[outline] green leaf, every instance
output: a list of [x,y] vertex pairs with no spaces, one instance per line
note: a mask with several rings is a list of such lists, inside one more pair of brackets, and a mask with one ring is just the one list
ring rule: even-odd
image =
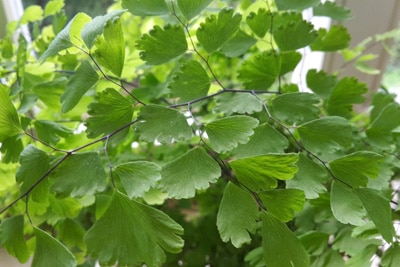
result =
[[24,232],[24,219],[23,215],[17,215],[13,217],[7,218],[1,221],[0,228],[0,241],[1,247],[6,249],[10,255],[12,255],[16,257],[21,264],[27,262],[30,257],[30,253],[25,241]]
[[63,195],[70,195],[73,197],[80,197],[104,190],[106,185],[106,175],[99,154],[95,152],[85,152],[79,153],[72,154],[66,158],[63,163],[54,170],[51,176],[55,179],[52,190]]
[[208,17],[207,17],[205,22],[201,23],[199,28],[197,29],[196,34],[197,38],[200,43],[208,53],[212,53],[220,48],[235,35],[239,28],[242,16],[239,14],[234,14],[234,10],[225,8],[220,11],[217,18],[214,14]]
[[177,3],[180,10],[184,16],[188,21],[195,17],[196,16],[209,5],[212,1],[213,0],[195,0],[197,1],[189,0],[178,0]]
[[122,7],[126,9],[128,9],[128,11],[134,15],[139,16],[156,16],[169,14],[169,10],[165,2],[165,0],[150,0],[152,1],[146,0],[122,0]]
[[365,188],[359,188],[355,190],[355,194],[359,197],[367,212],[369,216],[372,220],[384,239],[390,244],[393,240],[395,232],[393,226],[392,217],[392,213],[389,199],[386,198],[380,195],[379,191],[373,189]]
[[57,236],[67,247],[75,249],[72,252],[76,253],[76,250],[86,252],[86,245],[83,240],[84,235],[86,232],[82,225],[81,225],[79,221],[69,218],[65,218],[57,224],[58,236]]
[[142,107],[138,116],[138,123],[135,124],[136,129],[140,135],[140,140],[148,142],[152,142],[156,140],[161,143],[170,143],[173,141],[184,141],[190,139],[192,135],[192,131],[186,120],[185,116],[177,110],[157,105],[149,105]]
[[276,0],[275,2],[278,9],[281,10],[291,10],[289,9],[301,10],[318,5],[320,2],[320,0],[304,0],[300,1],[294,0]]
[[211,84],[210,79],[206,71],[198,61],[193,60],[189,60],[180,66],[179,71],[175,72],[172,80],[167,87],[171,90],[172,97],[178,97],[180,102],[187,102],[199,98],[206,96]]
[[301,242],[309,254],[309,255],[314,256],[319,256],[326,250],[329,243],[329,234],[321,232],[311,231],[300,237]]
[[86,45],[89,49],[91,49],[95,42],[98,36],[102,34],[104,29],[106,26],[108,21],[118,17],[126,11],[124,10],[115,10],[103,16],[97,16],[91,21],[85,24],[81,32],[81,36]]
[[[86,124],[87,130],[87,136],[90,138],[94,138],[102,134],[106,135],[111,133],[127,124],[132,121],[133,111],[133,107],[129,100],[113,89],[108,88],[100,93],[99,94],[96,102],[91,103],[88,107],[88,114],[91,116],[87,119]],[[128,134],[127,133],[129,129],[124,130],[124,134]]]
[[96,84],[99,79],[97,72],[93,68],[89,62],[90,61],[84,61],[76,71],[75,75],[69,80],[66,86],[66,91],[61,97],[62,108],[61,109],[63,113],[65,113],[73,109],[78,103],[83,96],[90,88]]
[[9,89],[0,83],[0,142],[7,138],[18,134],[22,132],[18,115],[16,110],[10,98],[9,93]]
[[88,231],[85,236],[85,242],[87,243],[89,254],[99,260],[100,264],[105,265],[114,265],[117,261],[120,266],[140,266],[144,263],[148,266],[160,266],[167,260],[163,250],[173,253],[179,253],[183,246],[183,241],[179,236],[183,234],[183,228],[164,213],[156,209],[129,199],[128,197],[116,191],[112,198],[110,205],[102,216]]
[[97,37],[94,44],[96,49],[93,55],[99,64],[109,70],[118,77],[120,77],[124,66],[125,52],[125,45],[124,36],[122,31],[120,19],[116,19],[114,20],[109,20],[106,24],[104,30],[103,36]]
[[400,264],[400,256],[399,258],[400,252],[400,248],[399,243],[392,243],[392,245],[383,255],[381,259],[381,265],[382,267],[386,267],[399,266]]
[[254,134],[250,138],[249,142],[245,144],[239,144],[237,148],[232,151],[235,156],[240,158],[249,157],[271,153],[283,153],[289,145],[289,143],[285,136],[284,136],[272,126],[268,124],[264,124],[259,126],[254,129]]
[[328,31],[322,27],[318,31],[318,37],[316,41],[309,46],[314,51],[336,51],[347,48],[350,43],[351,37],[349,33],[345,27],[341,25],[332,25]]
[[353,139],[352,136],[352,130],[351,126],[347,120],[343,118],[331,116],[332,117],[326,117],[307,122],[303,124],[298,127],[298,131],[301,138],[303,144],[305,148],[314,152],[333,152],[340,149],[349,147],[351,144]]
[[233,38],[228,41],[221,47],[220,52],[224,54],[225,56],[230,57],[237,57],[242,55],[250,49],[250,47],[254,45],[254,44],[258,41],[244,32],[240,30],[239,30]]
[[270,214],[276,218],[283,222],[287,222],[293,219],[295,211],[301,211],[303,207],[305,200],[305,196],[303,191],[296,189],[274,189],[263,191],[258,193],[258,195],[261,200]]
[[[302,48],[311,44],[317,39],[318,33],[314,29],[313,24],[304,20],[299,21],[291,21],[274,29],[273,35],[276,43],[281,51],[287,51],[296,50]],[[290,42],[287,41],[290,40]]]
[[384,157],[376,153],[372,152],[364,151],[358,151],[346,156],[337,159],[330,162],[329,165],[333,173],[337,178],[354,187],[366,186],[368,182],[368,178],[375,178],[378,176]]
[[332,75],[328,75],[327,73],[322,70],[318,72],[317,71],[316,69],[310,69],[307,73],[306,78],[307,86],[314,92],[319,96],[324,99],[328,99],[331,94],[334,87],[336,86],[337,82],[336,76]]
[[114,173],[119,177],[124,188],[130,198],[138,197],[142,197],[144,193],[148,191],[150,187],[154,187],[157,181],[161,179],[161,168],[156,164],[151,162],[141,161],[134,162],[130,162],[118,165],[115,169]]
[[319,194],[323,193],[327,191],[326,187],[324,185],[328,179],[328,175],[324,167],[317,163],[312,160],[303,154],[300,154],[298,164],[299,171],[295,174],[294,178],[286,182],[286,188],[296,188],[304,191],[305,195],[307,199],[313,199],[318,198]]
[[250,28],[258,37],[263,38],[267,32],[271,30],[272,22],[273,20],[272,13],[263,8],[259,8],[261,9],[258,9],[257,13],[252,12],[247,16],[246,21]]
[[0,154],[2,155],[1,160],[1,162],[5,163],[9,163],[18,162],[20,155],[20,154],[24,148],[24,145],[19,135],[11,137],[4,139],[1,143]]
[[140,58],[150,65],[159,65],[167,62],[183,54],[187,51],[188,47],[185,34],[183,27],[179,25],[175,25],[167,24],[162,28],[158,26],[154,26],[152,30],[147,34],[142,35],[142,37],[136,42],[136,46],[138,50],[143,50],[140,54]]
[[296,163],[298,159],[298,154],[268,154],[233,160],[230,164],[238,180],[246,186],[255,191],[266,190],[277,187],[277,179],[282,180],[286,180],[291,179],[298,170]]
[[54,15],[59,12],[61,11],[64,6],[64,0],[54,0],[50,1],[46,4],[44,12],[44,17],[48,17],[49,16]]
[[216,104],[214,108],[214,112],[219,113],[223,113],[226,115],[231,115],[232,113],[247,114],[252,114],[255,112],[259,112],[262,110],[263,106],[260,100],[255,96],[251,94],[243,94],[237,93],[231,92],[233,93],[227,93],[221,94],[215,97],[214,98]]
[[335,2],[327,1],[325,2],[313,7],[313,15],[316,16],[326,16],[331,18],[335,20],[342,21],[351,19],[353,17],[350,10],[342,6],[338,6]]
[[51,109],[59,111],[61,107],[60,103],[60,99],[61,95],[65,92],[66,85],[68,80],[65,76],[60,78],[54,79],[50,81],[46,81],[35,85],[31,88],[32,92],[38,96],[41,101],[43,101],[46,106]]
[[60,141],[60,137],[62,137],[66,138],[71,135],[73,134],[73,130],[68,128],[53,121],[49,120],[38,120],[34,122],[34,126],[38,137],[39,137],[39,139],[50,144],[56,144]]
[[208,124],[207,124],[205,128],[212,147],[215,151],[219,153],[228,151],[238,146],[238,144],[243,144],[248,142],[250,136],[254,134],[253,130],[258,124],[258,120],[254,118],[247,116],[241,115],[237,115],[216,120]]
[[277,96],[272,101],[271,111],[274,117],[289,124],[297,124],[308,121],[318,118],[320,111],[318,107],[316,106],[320,101],[319,97],[314,94],[298,92],[296,93],[289,93]]
[[367,86],[363,83],[359,83],[357,79],[353,77],[346,77],[339,81],[333,89],[332,93],[327,102],[327,110],[330,115],[334,115],[341,116],[347,118],[351,117],[352,105],[357,104],[364,103],[365,99],[362,95],[368,92]]
[[276,80],[280,72],[281,60],[280,56],[273,51],[266,51],[261,54],[254,56],[251,58],[244,61],[238,72],[238,79],[243,82],[244,87],[247,89],[257,90],[258,89],[268,89]]
[[44,231],[38,228],[34,227],[34,233],[36,237],[36,244],[35,251],[32,263],[32,267],[52,266],[69,267],[77,266],[76,260],[72,254],[64,245]]
[[241,247],[244,244],[252,242],[249,233],[254,234],[258,227],[257,221],[259,217],[259,211],[255,201],[252,197],[249,192],[230,182],[229,182],[224,191],[217,216],[217,225],[221,238],[225,242],[231,240],[232,244],[237,248]]
[[360,200],[356,195],[352,189],[345,185],[340,182],[334,181],[333,180],[332,184],[330,201],[333,214],[338,221],[344,224],[358,225],[364,225],[365,223],[364,219],[366,212]]
[[23,14],[20,20],[20,24],[26,24],[30,22],[32,22],[39,21],[43,19],[43,10],[41,6],[37,5],[30,5],[25,9]]
[[381,111],[377,117],[375,118],[366,131],[368,142],[377,147],[383,149],[387,149],[391,147],[393,140],[393,135],[392,131],[400,125],[400,106],[396,103],[391,103],[384,107]]
[[302,54],[296,51],[288,51],[280,54],[281,60],[281,66],[279,74],[281,76],[294,70],[302,59]]
[[289,230],[289,228],[283,223],[268,213],[264,212],[262,214],[262,240],[265,264],[270,267],[308,267],[310,263],[309,262],[308,254],[295,234]]
[[162,178],[159,183],[159,187],[168,194],[169,197],[174,198],[190,198],[195,196],[196,190],[205,189],[209,187],[211,183],[215,182],[221,175],[219,164],[200,148],[196,147],[188,152],[163,166],[161,174]]

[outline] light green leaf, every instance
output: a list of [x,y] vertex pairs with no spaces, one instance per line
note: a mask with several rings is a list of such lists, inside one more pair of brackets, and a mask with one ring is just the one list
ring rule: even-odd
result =
[[115,10],[103,16],[97,16],[91,21],[85,24],[81,32],[81,36],[86,45],[89,49],[91,49],[97,37],[102,34],[104,29],[106,26],[108,21],[120,16],[121,15],[126,11],[124,10]]
[[296,188],[304,191],[305,195],[307,199],[313,199],[318,198],[319,194],[323,193],[327,190],[324,184],[328,179],[328,175],[324,167],[317,163],[312,160],[303,154],[300,154],[298,164],[299,171],[295,174],[294,178],[286,182],[286,188]]
[[351,144],[353,139],[352,136],[352,130],[351,126],[347,120],[340,117],[333,117],[326,117],[307,122],[303,124],[298,127],[298,131],[301,138],[303,144],[305,148],[314,152],[333,152],[340,149],[349,147]]
[[307,73],[306,78],[307,86],[314,92],[319,96],[324,99],[328,99],[331,94],[334,87],[336,86],[337,82],[336,76],[330,75],[323,71],[321,69],[318,73],[316,69],[310,69]]
[[233,93],[227,93],[221,94],[215,97],[214,98],[216,102],[214,109],[215,113],[223,113],[226,115],[231,115],[232,113],[247,114],[252,114],[255,112],[259,112],[262,110],[263,106],[260,100],[255,96],[251,94],[245,94],[237,93],[231,92]]
[[139,266],[144,263],[148,266],[161,266],[167,259],[163,250],[173,253],[179,253],[183,246],[183,241],[180,236],[183,234],[183,228],[164,213],[156,209],[129,199],[128,197],[116,191],[112,198],[110,205],[102,216],[88,231],[85,236],[89,254],[99,260],[100,264],[105,265],[114,265],[117,261],[120,266]]
[[280,72],[281,60],[280,56],[273,51],[266,51],[261,54],[254,56],[251,58],[244,61],[238,72],[238,79],[243,82],[244,87],[247,89],[257,90],[258,89],[267,89],[274,83],[278,76]]
[[198,61],[193,60],[189,60],[180,66],[179,71],[175,72],[172,80],[167,87],[171,90],[172,97],[178,97],[180,103],[190,101],[207,95],[209,89],[211,84],[210,79],[206,71]]
[[281,121],[287,122],[289,124],[298,124],[318,118],[320,111],[318,107],[316,106],[320,101],[319,97],[314,94],[298,92],[296,93],[289,93],[277,96],[272,101],[271,111],[274,117]]
[[246,186],[255,191],[266,190],[277,187],[277,179],[282,180],[286,180],[291,179],[298,170],[296,163],[298,159],[298,154],[267,154],[247,158],[237,159],[230,162],[230,164],[238,180]]
[[20,24],[26,24],[30,22],[32,22],[39,21],[43,19],[43,10],[41,6],[37,5],[30,5],[25,9],[23,14],[20,20]]
[[72,267],[77,266],[76,260],[72,254],[64,245],[44,231],[38,228],[34,227],[34,233],[36,237],[36,244],[35,251],[32,263],[32,267],[54,266],[65,267]]
[[302,48],[311,44],[317,39],[318,33],[314,29],[313,24],[304,20],[299,21],[290,21],[283,25],[274,29],[273,35],[276,43],[281,51],[287,51],[296,50]]
[[281,66],[279,74],[281,76],[292,71],[296,68],[298,64],[301,60],[302,58],[302,54],[296,51],[285,51],[287,52],[280,53],[281,61]]
[[159,65],[167,62],[185,53],[188,48],[185,33],[183,27],[179,25],[175,25],[167,24],[162,28],[158,26],[154,26],[152,30],[147,34],[142,35],[141,39],[136,42],[136,46],[138,50],[141,50],[140,54],[140,58],[150,65]]
[[259,8],[261,9],[258,9],[257,13],[252,12],[248,15],[246,19],[246,23],[248,24],[251,29],[258,37],[263,38],[267,32],[271,30],[272,22],[272,14],[264,8]]
[[400,266],[400,248],[399,243],[392,243],[392,245],[383,255],[381,259],[381,263],[382,267],[389,267],[396,266]]
[[237,148],[232,151],[235,156],[240,158],[249,157],[271,153],[283,153],[286,148],[288,148],[289,144],[288,140],[282,134],[269,124],[264,124],[259,126],[254,129],[254,134],[250,138],[249,142],[245,144],[239,144]]
[[159,183],[159,187],[167,193],[170,198],[190,198],[195,196],[196,190],[205,189],[209,187],[211,183],[215,182],[221,175],[219,164],[200,148],[196,147],[188,152],[163,166],[161,174],[162,178]]
[[352,77],[346,77],[339,81],[333,89],[332,93],[327,102],[327,110],[330,115],[334,115],[341,116],[347,118],[351,117],[352,105],[357,104],[364,103],[365,99],[362,95],[368,92],[368,89],[365,83],[360,83],[356,78]]
[[128,11],[134,15],[139,16],[156,16],[169,14],[169,10],[165,2],[165,0],[150,0],[152,1],[146,0],[122,0],[122,7],[126,9],[128,9]]
[[148,142],[152,142],[156,140],[162,143],[170,143],[173,141],[182,141],[190,139],[192,135],[192,131],[186,120],[185,116],[177,110],[157,105],[149,105],[142,107],[138,116],[138,123],[135,124],[136,129],[140,135],[140,140]]
[[230,182],[229,182],[224,191],[217,216],[217,225],[221,238],[225,242],[231,240],[232,244],[237,248],[241,247],[243,244],[252,242],[249,233],[254,234],[258,227],[257,221],[259,217],[259,211],[255,201],[252,197],[249,192]]
[[80,153],[72,154],[65,159],[64,162],[53,171],[51,175],[55,180],[51,190],[63,195],[70,195],[73,197],[80,197],[104,190],[106,185],[106,175],[99,154],[95,152],[86,152]]
[[178,0],[177,3],[180,10],[184,16],[188,21],[192,19],[192,18],[196,16],[209,5],[212,1],[213,0],[195,0],[197,1],[189,0]]
[[134,162],[130,162],[118,165],[115,169],[114,173],[119,177],[124,188],[130,198],[138,197],[142,197],[144,193],[148,191],[150,187],[154,187],[157,181],[161,179],[161,168],[156,164],[151,162],[139,161]]
[[54,0],[50,1],[46,4],[44,12],[44,17],[47,17],[55,14],[61,11],[64,6],[64,0]]
[[109,70],[118,77],[121,76],[124,64],[125,54],[125,45],[124,36],[122,31],[120,19],[118,17],[117,19],[108,21],[105,26],[103,36],[97,37],[94,43],[96,49],[93,55],[96,59],[99,64]]
[[212,53],[220,48],[235,35],[239,28],[242,16],[239,14],[234,14],[234,9],[223,9],[219,12],[218,17],[214,15],[207,17],[205,22],[201,23],[199,28],[197,29],[196,34],[197,38],[200,43],[208,53]]
[[306,251],[299,240],[294,233],[290,231],[286,225],[268,213],[264,212],[262,214],[262,240],[265,264],[269,267],[309,267],[309,259]]
[[35,85],[31,88],[32,92],[36,94],[39,98],[48,108],[59,111],[61,107],[60,103],[60,99],[61,95],[65,92],[66,85],[68,80],[67,77],[60,77],[62,78],[57,78],[50,81],[46,81]]
[[17,215],[13,217],[7,218],[1,221],[0,228],[0,241],[1,247],[6,249],[10,255],[12,255],[16,257],[21,264],[27,262],[30,257],[30,253],[25,241],[24,232],[24,219],[23,215]]
[[226,56],[229,57],[236,57],[240,56],[249,50],[251,46],[252,46],[258,41],[244,32],[240,30],[239,30],[233,38],[228,41],[221,47],[220,52]]
[[96,84],[99,79],[97,72],[93,68],[89,62],[90,61],[84,61],[76,71],[75,75],[69,80],[66,86],[66,91],[61,97],[62,108],[62,112],[65,113],[69,111],[75,107],[83,96],[90,88]]
[[7,138],[18,134],[22,132],[18,115],[16,109],[13,104],[10,98],[9,94],[9,90],[5,85],[0,84],[0,142]]
[[2,156],[1,161],[1,162],[6,163],[11,163],[18,162],[20,155],[20,154],[24,148],[24,146],[21,138],[17,134],[17,136],[10,137],[2,141],[1,144],[0,152]]
[[270,214],[276,218],[283,222],[287,222],[293,219],[295,211],[301,211],[303,207],[305,200],[305,196],[303,190],[293,189],[274,189],[263,191],[258,193],[258,195],[261,200]]
[[360,200],[356,195],[353,190],[348,187],[340,182],[334,181],[332,183],[330,200],[332,213],[338,221],[344,224],[348,224],[360,226],[365,224],[364,218],[366,214],[366,212]]
[[335,2],[327,1],[325,1],[325,2],[313,7],[313,15],[316,16],[324,16],[329,17],[335,20],[341,21],[346,20],[353,18],[353,17],[350,10],[342,6],[338,6]]
[[291,10],[289,9],[301,10],[318,5],[320,2],[320,0],[304,0],[300,1],[296,0],[276,0],[275,2],[279,10]]
[[73,134],[73,130],[68,128],[53,121],[49,120],[36,120],[35,122],[34,120],[34,125],[37,135],[39,139],[50,144],[56,144],[60,141],[60,137],[62,137],[66,138]]
[[392,217],[392,213],[389,200],[381,195],[379,191],[373,189],[365,188],[359,188],[355,190],[355,194],[359,197],[369,216],[371,218],[379,232],[381,233],[383,238],[390,244],[393,240],[395,233],[393,226]]
[[[87,119],[86,124],[87,129],[87,134],[89,138],[94,138],[102,134],[107,135],[127,124],[132,121],[133,111],[133,107],[129,100],[113,89],[107,88],[106,90],[101,92],[98,96],[97,101],[92,103],[88,107],[88,114],[91,116]],[[124,134],[128,134],[127,133],[129,129],[124,130]]]
[[253,130],[258,124],[258,120],[254,118],[247,116],[241,115],[237,115],[216,120],[208,124],[207,124],[205,128],[212,147],[215,151],[219,153],[228,151],[238,146],[238,144],[243,144],[248,142],[250,136],[254,134]]
[[324,28],[320,28],[318,31],[318,37],[316,41],[309,46],[314,51],[336,51],[347,48],[350,43],[351,37],[349,33],[345,27],[341,25],[332,25],[328,31]]
[[330,162],[329,165],[334,175],[340,180],[354,187],[366,186],[368,182],[368,178],[375,178],[378,176],[384,157],[376,153],[372,152],[364,151],[359,151],[351,154],[337,159]]

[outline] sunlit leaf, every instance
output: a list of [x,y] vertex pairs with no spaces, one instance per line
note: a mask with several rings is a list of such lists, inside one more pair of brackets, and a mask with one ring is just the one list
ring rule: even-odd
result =
[[122,0],[122,7],[128,9],[128,11],[134,15],[139,16],[151,16],[164,15],[169,13],[169,10],[165,2],[165,0],[150,0],[152,1],[146,0]]
[[117,261],[120,266],[139,266],[144,263],[148,266],[161,266],[166,259],[165,250],[172,253],[179,253],[183,246],[183,241],[180,237],[183,233],[183,228],[164,213],[159,210],[132,200],[118,192],[115,192],[107,209],[100,219],[89,229],[85,236],[85,241],[87,244],[89,253],[103,265],[114,265]]
[[223,195],[217,216],[217,226],[222,240],[225,242],[231,241],[234,246],[238,248],[246,243],[250,243],[251,239],[249,233],[254,233],[258,227],[257,220],[259,217],[258,207],[255,202],[250,193],[230,182],[229,182],[224,191]]
[[350,10],[342,6],[337,5],[335,2],[327,1],[323,2],[325,3],[320,3],[320,4],[313,7],[313,15],[316,16],[324,16],[332,18],[332,19],[341,21],[346,20],[353,18],[353,17]]
[[64,6],[64,0],[54,0],[50,1],[46,4],[44,12],[44,17],[50,16],[55,14],[61,11]]
[[10,98],[8,88],[1,84],[0,85],[0,142],[7,138],[18,134],[22,132],[18,115],[16,109],[13,104]]
[[27,262],[30,256],[30,253],[24,237],[24,219],[23,215],[18,215],[13,217],[7,218],[2,221],[0,225],[0,241],[1,247],[6,249],[9,254],[15,256],[19,261],[19,262],[23,263]]
[[38,21],[43,19],[43,10],[41,6],[37,5],[31,5],[27,7],[26,8],[20,20],[21,25],[22,24],[26,24],[30,22],[33,22]]
[[225,93],[219,95],[214,98],[216,102],[214,109],[216,113],[222,112],[226,115],[231,115],[232,113],[247,114],[251,114],[261,111],[263,107],[261,101],[255,96],[251,94],[229,93]]
[[191,20],[192,18],[196,16],[209,5],[212,1],[213,0],[195,0],[197,1],[189,0],[178,0],[177,3],[180,10],[187,20]]
[[162,178],[158,186],[167,193],[172,198],[189,198],[195,195],[196,190],[207,188],[220,177],[221,171],[218,163],[214,160],[201,148],[197,147],[163,166],[161,174]]
[[338,25],[332,25],[328,31],[322,27],[318,31],[318,38],[314,43],[309,46],[314,51],[335,51],[347,48],[349,45],[351,37],[347,30],[344,26]]

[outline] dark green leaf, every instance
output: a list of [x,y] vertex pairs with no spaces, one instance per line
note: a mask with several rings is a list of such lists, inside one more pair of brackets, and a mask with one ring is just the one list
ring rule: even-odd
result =
[[355,194],[359,197],[367,212],[370,218],[371,218],[378,230],[382,235],[385,240],[390,244],[393,240],[395,232],[393,227],[392,216],[391,208],[389,199],[384,197],[377,191],[373,189],[365,188],[359,188],[355,190]]
[[119,177],[124,188],[130,198],[137,197],[142,197],[144,193],[148,191],[150,187],[154,187],[157,181],[161,179],[161,168],[156,164],[151,162],[141,161],[134,162],[130,162],[118,165],[115,169],[114,173]]
[[316,69],[312,69],[310,70],[309,70],[306,77],[307,85],[310,89],[322,98],[325,99],[329,98],[331,94],[334,87],[336,86],[337,82],[336,76],[330,75],[321,70],[318,73]]
[[221,171],[218,163],[205,153],[203,149],[197,147],[163,166],[161,174],[163,179],[159,183],[159,187],[167,193],[170,198],[192,198],[195,194],[196,190],[209,188],[211,182],[215,182],[221,175]]
[[280,54],[281,60],[281,67],[279,75],[283,75],[294,70],[297,66],[300,61],[301,61],[302,57],[301,53],[300,53],[296,51],[288,51]]
[[217,216],[217,226],[222,240],[225,242],[231,241],[234,246],[238,248],[246,243],[250,243],[251,239],[249,233],[255,233],[258,227],[257,220],[259,217],[258,207],[255,201],[250,194],[250,193],[230,182],[229,182],[224,191],[223,195]]
[[248,24],[251,29],[258,37],[263,38],[267,32],[271,30],[271,27],[273,19],[272,14],[268,11],[263,8],[259,8],[261,9],[258,9],[257,13],[252,12],[248,15],[246,19],[246,23]]
[[181,65],[179,71],[175,72],[172,80],[168,87],[171,91],[173,97],[178,97],[180,103],[185,102],[193,100],[207,95],[209,89],[211,84],[210,79],[207,73],[200,63],[194,60],[190,60]]
[[400,264],[400,256],[399,258],[400,252],[400,248],[399,243],[392,243],[392,246],[386,251],[385,252],[381,259],[381,263],[382,267],[386,267],[399,266]]
[[10,255],[15,256],[19,261],[19,262],[23,263],[27,262],[30,256],[29,250],[25,241],[24,232],[24,219],[23,215],[18,215],[13,217],[7,218],[2,221],[0,225],[0,241],[1,247],[6,249]]
[[106,185],[106,175],[99,154],[95,152],[86,152],[82,153],[72,154],[64,160],[64,162],[52,173],[52,177],[55,179],[52,190],[63,195],[70,195],[73,197],[80,197],[93,194],[96,192],[104,190]]
[[89,62],[90,61],[84,61],[76,71],[75,75],[69,80],[66,86],[66,91],[61,97],[62,108],[62,112],[65,113],[69,111],[75,107],[83,96],[90,88],[96,84],[99,79],[97,72],[93,68]]
[[[88,114],[91,116],[87,119],[86,124],[87,130],[87,134],[89,138],[94,138],[102,134],[107,135],[127,124],[132,121],[133,111],[133,107],[129,100],[113,89],[109,88],[99,94],[96,102],[91,103],[88,107]],[[128,130],[127,128],[124,133],[126,134]]]
[[146,0],[122,0],[122,7],[126,9],[128,9],[128,11],[134,15],[139,16],[154,16],[165,15],[169,13],[169,11],[168,7],[165,2],[165,0],[150,0],[152,1]]
[[85,240],[87,244],[89,253],[103,265],[114,265],[117,261],[120,266],[140,266],[144,263],[148,266],[160,266],[165,262],[166,258],[164,250],[173,253],[179,253],[183,246],[183,241],[179,236],[183,234],[183,228],[164,213],[156,209],[129,199],[128,197],[116,191],[112,198],[110,205],[102,216],[88,231],[85,236]]
[[73,130],[68,128],[53,121],[47,120],[38,120],[34,122],[34,125],[37,135],[41,140],[50,144],[56,144],[60,141],[60,137],[62,137],[66,138],[71,135],[73,134]]
[[222,112],[226,115],[231,115],[232,113],[247,114],[253,114],[254,112],[258,112],[262,110],[263,106],[260,100],[255,96],[251,94],[245,94],[235,93],[227,93],[221,94],[215,97],[216,104],[214,108],[214,112],[218,113]]
[[172,26],[174,25],[167,24],[162,28],[158,26],[154,26],[152,30],[148,34],[144,34],[141,39],[136,42],[137,49],[142,51],[140,54],[140,58],[150,65],[157,65],[165,63],[185,53],[188,47],[184,30],[182,26],[178,25]]
[[353,17],[350,10],[342,6],[338,6],[335,2],[327,1],[325,1],[325,2],[313,7],[313,15],[316,16],[326,16],[332,18],[332,19],[341,21],[346,20],[353,18]]
[[283,222],[287,222],[293,219],[294,215],[294,212],[302,210],[305,200],[305,196],[303,191],[296,189],[275,189],[263,191],[258,193],[258,195],[261,200],[270,214],[276,218]]
[[9,90],[5,85],[0,84],[0,142],[7,138],[18,134],[22,132],[18,115],[16,110],[10,98],[9,94]]
[[237,57],[243,54],[248,51],[249,48],[255,44],[258,41],[244,32],[240,30],[239,30],[234,37],[227,42],[221,47],[220,52],[224,54],[225,56],[230,57]]
[[300,239],[301,242],[309,254],[313,256],[319,256],[327,249],[329,240],[329,234],[321,232],[311,231],[301,236]]
[[189,0],[178,0],[177,3],[180,10],[187,20],[191,20],[192,18],[196,16],[209,5],[212,1],[213,0],[195,0],[197,1]]
[[340,25],[332,25],[328,31],[322,27],[318,31],[318,38],[314,43],[309,46],[314,51],[337,51],[348,47],[351,39],[350,35],[345,27]]
[[275,1],[278,9],[281,10],[291,10],[289,9],[301,10],[314,6],[318,5],[320,2],[320,0],[304,0],[300,1],[296,0],[277,0]]
[[384,109],[389,105],[393,103],[395,103],[396,95],[397,94],[392,94],[385,92],[377,92],[372,95],[372,104],[373,108],[370,113],[370,121],[372,122],[379,116],[383,109]]
[[162,143],[170,143],[173,141],[181,141],[190,139],[192,135],[192,131],[186,120],[185,116],[177,110],[157,105],[148,105],[141,108],[138,118],[139,122],[135,126],[140,135],[140,140],[151,142],[156,140]]
[[234,9],[222,9],[219,13],[217,18],[214,14],[206,18],[205,22],[201,23],[199,28],[197,29],[196,34],[197,38],[200,43],[208,53],[214,52],[220,48],[235,35],[239,28],[240,23],[242,18],[240,14],[234,14]]
[[1,162],[6,163],[16,162],[19,160],[20,154],[24,148],[24,146],[21,138],[17,134],[17,136],[10,137],[5,139],[1,142],[1,145],[0,152],[2,156],[1,158]]
[[354,187],[366,186],[369,178],[376,178],[378,175],[383,161],[383,157],[377,153],[364,151],[358,151],[346,156],[337,159],[330,162],[329,165],[333,173],[337,178]]
[[238,79],[243,82],[245,88],[254,90],[261,89],[268,89],[276,80],[280,72],[281,63],[281,59],[279,55],[272,51],[266,51],[261,54],[254,56],[243,63],[239,70]]
[[238,144],[243,144],[248,142],[250,136],[254,134],[253,130],[258,124],[258,120],[254,118],[247,116],[241,115],[237,115],[216,120],[208,124],[207,124],[205,128],[212,147],[215,151],[219,153],[228,151],[238,146]]
[[77,266],[76,260],[72,254],[64,245],[54,238],[47,233],[40,229],[35,227],[34,229],[34,233],[36,237],[36,244],[35,251],[32,263],[32,267],[54,266],[65,267],[72,267]]
[[299,240],[294,233],[290,231],[286,225],[268,213],[264,212],[262,214],[262,231],[264,258],[265,264],[270,267],[309,267],[309,259],[306,251]]
[[313,43],[317,39],[318,33],[314,30],[314,26],[309,22],[303,20],[299,21],[291,21],[281,26],[274,29],[273,35],[276,43],[281,51],[287,51],[296,50],[304,47]]
[[68,218],[65,218],[65,219],[61,221],[57,224],[58,236],[57,236],[67,247],[75,249],[72,251],[75,253],[76,250],[86,252],[86,245],[83,240],[84,235],[86,232],[82,225],[81,225],[79,221]]
[[230,164],[238,180],[246,186],[255,191],[266,190],[277,187],[277,179],[282,180],[286,180],[291,179],[298,170],[296,163],[298,159],[298,154],[267,154],[253,157],[239,159],[231,161]]

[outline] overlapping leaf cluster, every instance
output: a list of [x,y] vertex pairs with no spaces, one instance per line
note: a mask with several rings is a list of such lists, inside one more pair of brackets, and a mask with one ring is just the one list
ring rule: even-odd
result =
[[55,25],[45,26],[30,45],[22,36],[17,44],[11,44],[13,28],[2,41],[0,73],[4,76],[0,85],[0,141],[1,145],[0,192],[1,208],[0,245],[23,263],[33,254],[32,266],[93,266],[95,260],[102,265],[145,266],[244,266],[364,266],[385,241],[390,248],[381,253],[383,266],[396,266],[399,247],[393,227],[399,208],[390,205],[392,190],[389,183],[396,178],[400,109],[393,96],[385,92],[374,94],[370,115],[356,115],[352,105],[364,103],[367,86],[353,77],[341,77],[313,69],[306,73],[307,93],[290,83],[290,74],[299,64],[303,56],[298,50],[307,47],[314,51],[332,52],[348,48],[350,37],[343,25],[318,30],[302,16],[302,9],[311,8],[316,16],[327,16],[339,21],[351,18],[350,11],[332,2],[283,0],[269,1],[237,1],[179,0],[175,1],[123,0],[112,6],[108,14],[93,18],[80,12],[66,24],[62,0],[52,0],[43,11],[38,5],[28,8],[19,24],[38,24],[48,17],[65,26],[56,31]]

